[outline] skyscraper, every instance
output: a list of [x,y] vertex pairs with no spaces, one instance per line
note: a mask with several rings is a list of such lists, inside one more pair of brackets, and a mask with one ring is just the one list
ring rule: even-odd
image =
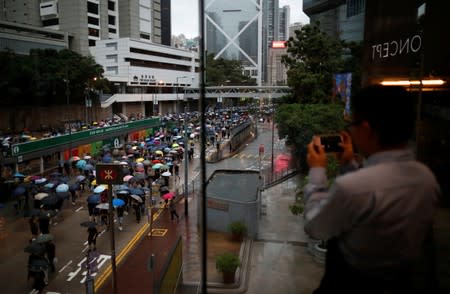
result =
[[238,1],[216,0],[208,0],[205,6],[205,24],[206,48],[208,54],[214,54],[214,58],[223,58],[227,59],[240,60],[244,68],[244,74],[256,79],[258,86],[261,82],[262,46],[262,0],[244,0]]

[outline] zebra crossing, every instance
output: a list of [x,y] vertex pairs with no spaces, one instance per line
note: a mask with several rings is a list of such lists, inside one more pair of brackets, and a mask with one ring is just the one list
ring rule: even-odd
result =
[[[259,156],[260,155],[256,154],[239,153],[232,156],[232,158],[234,158],[250,160],[254,159],[255,160],[259,160]],[[271,154],[264,154],[261,158],[262,161],[270,161],[271,159]]]

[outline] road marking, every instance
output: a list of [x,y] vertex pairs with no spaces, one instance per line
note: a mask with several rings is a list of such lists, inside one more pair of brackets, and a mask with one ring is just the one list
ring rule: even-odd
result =
[[106,232],[106,229],[103,230],[99,233],[97,237],[99,237]]
[[60,273],[66,269],[70,264],[72,264],[73,261],[71,260],[67,263],[65,263],[67,264],[63,266],[59,271],[59,273]]
[[89,249],[89,246],[87,246],[81,251],[84,252]]
[[148,236],[157,237],[161,237],[165,236],[168,230],[169,229],[152,229],[150,233],[149,232]]
[[77,212],[78,212],[82,210],[83,208],[83,206],[79,207],[79,208],[74,211]]

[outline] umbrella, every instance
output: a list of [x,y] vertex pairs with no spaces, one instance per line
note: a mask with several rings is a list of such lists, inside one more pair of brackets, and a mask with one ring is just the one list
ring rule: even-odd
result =
[[69,199],[71,195],[71,193],[67,191],[65,192],[57,192],[56,194],[58,198],[65,200],[65,199]]
[[137,171],[135,172],[144,172],[144,168],[145,167],[137,166],[135,170]]
[[97,184],[96,179],[94,179],[91,183],[92,186],[96,186]]
[[124,161],[119,162],[120,165],[128,165],[128,162]]
[[80,175],[76,177],[76,180],[79,182],[81,182],[85,180],[87,178],[85,176],[81,175]]
[[107,163],[111,163],[113,159],[112,159],[111,155],[107,154],[103,156],[102,161],[102,162]]
[[98,224],[96,222],[90,221],[87,221],[80,223],[81,226],[86,227],[94,227]]
[[24,252],[30,253],[31,254],[35,254],[37,255],[45,253],[45,247],[41,244],[35,241],[29,244],[24,248]]
[[46,197],[41,200],[41,203],[44,205],[53,206],[51,205],[56,205],[59,199],[57,196],[58,195],[51,195],[47,197]]
[[140,196],[133,194],[130,195],[130,196],[137,201],[141,203],[143,202],[142,198]]
[[70,159],[73,161],[77,161],[80,160],[80,157],[78,156],[74,156]]
[[53,183],[48,183],[43,186],[46,188],[51,189],[56,185]]
[[41,243],[45,243],[49,241],[52,241],[53,240],[53,236],[50,234],[42,234],[38,236],[37,235],[36,242]]
[[116,194],[119,195],[124,195],[129,194],[129,191],[127,190],[119,190],[121,191],[117,191]]
[[174,198],[175,197],[175,193],[174,192],[170,192],[165,194],[161,197],[165,200],[169,200]]
[[33,181],[35,181],[35,184],[42,184],[48,181],[47,180],[46,178],[40,178]]
[[142,189],[138,188],[132,188],[134,189],[130,189],[129,192],[131,194],[140,195],[144,195],[144,191]]
[[109,209],[109,203],[101,203],[97,205],[96,204],[96,208],[101,209]]
[[151,164],[150,160],[144,160],[143,163],[146,167],[147,166]]
[[145,179],[146,176],[144,172],[143,174],[143,169],[142,172],[136,172],[134,176],[135,179],[139,181],[140,180]]
[[39,200],[41,200],[49,196],[49,195],[50,194],[46,193],[40,192],[42,193],[37,193],[34,197],[34,199]]
[[26,192],[26,188],[23,186],[17,186],[14,190],[13,194],[14,196],[18,196],[22,195]]
[[145,159],[141,157],[141,158],[136,159],[137,164],[138,163],[142,163]]
[[172,148],[178,148],[179,146],[179,144],[175,143],[173,145],[172,143]]
[[68,185],[63,183],[64,184],[59,184],[56,188],[56,192],[59,193],[63,192],[67,192],[69,191],[69,187]]
[[125,203],[122,199],[116,198],[114,200],[113,198],[112,204],[113,202],[113,207],[120,207],[125,205]]
[[76,162],[76,166],[77,168],[82,169],[86,166],[87,162],[84,160],[80,160]]
[[165,171],[167,172],[162,173],[162,176],[166,176],[167,177],[172,175],[169,171]]
[[95,169],[93,165],[91,164],[86,164],[83,168],[83,170],[89,170],[87,171],[94,170]]
[[155,150],[155,154],[161,155],[162,157],[163,153],[161,150],[157,150],[156,152]]
[[92,157],[88,155],[87,155],[83,157],[85,158],[83,159],[88,160],[92,158]]
[[133,178],[133,176],[131,175],[126,175],[123,179],[124,182],[128,182],[129,180]]
[[16,172],[13,176],[13,177],[18,178],[25,178],[25,175],[21,174],[23,173]]
[[100,201],[100,195],[98,194],[94,194],[89,196],[88,195],[87,202],[92,204],[95,203],[99,203]]
[[162,165],[163,166],[164,165],[160,163],[157,163],[153,165],[152,168],[152,169],[157,170],[155,169],[160,169]]
[[104,185],[99,185],[101,186],[97,186],[93,191],[95,193],[101,193],[106,190],[106,186]]
[[195,134],[191,134],[190,137],[191,138],[195,138]]

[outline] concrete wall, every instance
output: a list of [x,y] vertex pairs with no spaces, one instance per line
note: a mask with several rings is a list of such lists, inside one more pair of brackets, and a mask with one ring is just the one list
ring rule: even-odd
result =
[[[62,121],[73,120],[79,120],[84,121],[86,117],[86,109],[84,105],[69,105],[69,108],[65,105],[44,107],[22,105],[17,107],[2,107],[0,110],[0,129],[4,131],[9,129],[14,132],[19,132],[26,128],[30,131],[38,131],[44,127],[53,127],[57,128],[62,126]],[[106,108],[102,108],[99,106],[93,106],[92,108],[88,108],[88,120],[97,121],[111,117],[111,107]]]

